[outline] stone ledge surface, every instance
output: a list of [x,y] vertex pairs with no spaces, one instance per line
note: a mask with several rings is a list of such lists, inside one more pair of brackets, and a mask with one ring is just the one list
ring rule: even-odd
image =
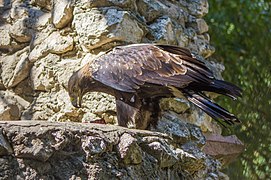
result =
[[162,133],[144,130],[130,129],[112,125],[72,123],[68,122],[63,123],[42,121],[1,121],[0,126],[0,178],[4,179],[108,179],[180,179],[184,178],[199,179],[214,176],[218,178],[222,176],[219,170],[219,163],[202,152],[197,144],[188,142],[180,144],[177,139]]

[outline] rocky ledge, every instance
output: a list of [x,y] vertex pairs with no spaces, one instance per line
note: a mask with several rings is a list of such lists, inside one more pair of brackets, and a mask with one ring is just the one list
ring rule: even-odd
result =
[[4,122],[0,122],[0,177],[2,179],[209,179],[223,179],[228,177],[220,172],[220,163],[206,154],[201,150],[206,140],[197,126],[185,123],[181,123],[182,132],[187,132],[179,135],[169,135],[159,132],[123,128],[118,126],[87,123],[88,124],[66,122],[65,123],[40,121],[8,121]]

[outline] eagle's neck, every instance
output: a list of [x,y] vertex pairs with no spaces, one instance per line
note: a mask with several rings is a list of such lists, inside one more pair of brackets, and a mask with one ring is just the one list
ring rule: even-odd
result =
[[88,76],[83,76],[85,77],[82,77],[81,81],[84,91],[83,89],[84,93],[84,94],[88,92],[101,92],[112,95],[113,96],[115,96],[115,92],[114,89],[111,88],[98,81],[97,81],[94,79]]
[[96,80],[92,77],[93,73],[92,65],[93,64],[89,63],[87,64],[81,68],[79,72],[78,71],[78,76],[81,80],[80,81],[81,87],[83,87],[84,94],[88,92],[101,92],[109,94],[113,96],[115,96],[115,92],[114,89],[111,88]]

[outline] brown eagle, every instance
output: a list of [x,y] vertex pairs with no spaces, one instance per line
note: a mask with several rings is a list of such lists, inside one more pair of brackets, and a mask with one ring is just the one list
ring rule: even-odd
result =
[[82,96],[88,92],[103,92],[115,96],[118,124],[127,128],[127,123],[131,122],[135,124],[135,128],[144,129],[148,126],[149,122],[158,119],[159,110],[159,99],[166,97],[170,97],[185,98],[192,103],[201,109],[218,122],[231,125],[240,122],[235,116],[208,98],[204,93],[204,91],[214,92],[228,96],[234,99],[241,95],[241,89],[231,83],[216,79],[210,69],[201,61],[195,58],[188,49],[180,47],[168,45],[140,44],[134,44],[130,45],[116,47],[109,52],[88,63],[71,76],[68,83],[68,90],[73,106],[81,108]]

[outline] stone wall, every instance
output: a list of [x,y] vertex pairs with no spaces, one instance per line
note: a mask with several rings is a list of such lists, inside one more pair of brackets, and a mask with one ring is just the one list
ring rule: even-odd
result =
[[[215,50],[209,43],[208,26],[202,17],[208,13],[208,0],[79,0],[26,0],[0,0],[0,120],[34,120],[57,121],[90,122],[103,118],[108,124],[116,122],[114,98],[102,93],[91,93],[84,97],[83,108],[78,109],[71,106],[66,88],[68,80],[72,73],[87,62],[104,53],[115,46],[136,43],[155,43],[172,44],[189,48],[198,58],[206,62],[213,71],[219,79],[223,66],[206,60]],[[43,178],[58,178],[65,174],[71,179],[93,177],[99,178],[104,177],[130,179],[134,177],[143,178],[146,174],[146,167],[151,171],[150,179],[181,178],[187,177],[204,179],[208,177],[216,179],[225,176],[219,172],[220,163],[202,152],[202,147],[205,143],[205,139],[200,130],[207,132],[221,133],[220,127],[210,119],[207,115],[184,100],[180,102],[172,99],[164,99],[159,103],[164,112],[156,127],[152,127],[148,130],[157,131],[161,133],[131,130],[114,126],[87,126],[78,124],[68,125],[67,130],[59,124],[37,123],[31,121],[27,122],[2,123],[0,137],[0,169],[6,169],[0,176],[10,178],[6,175],[13,172],[14,178],[31,179],[36,177]],[[59,163],[58,155],[64,156],[64,160]],[[86,172],[81,172],[79,167],[84,167]],[[20,168],[14,173],[13,167]],[[186,122],[198,125],[201,130],[195,126]],[[104,171],[110,166],[110,172]],[[112,133],[115,140],[110,140]],[[64,168],[55,169],[51,166]],[[92,138],[93,133],[98,133]],[[127,138],[127,142],[121,140]],[[113,162],[117,163],[116,167]]]
[[[203,17],[208,11],[208,5],[207,0],[174,1],[150,0],[83,0],[79,1],[65,0],[57,0],[53,1],[39,0],[24,1],[18,0],[13,1],[2,0],[0,6],[0,75],[0,119],[11,120],[26,119],[39,120],[88,122],[102,117],[109,122],[115,121],[115,112],[114,98],[101,93],[93,93],[88,96],[82,109],[74,109],[69,101],[68,95],[65,89],[69,76],[82,65],[115,46],[133,43],[159,43],[172,44],[187,47],[201,58],[208,58],[215,50],[209,43],[208,27]],[[207,116],[198,111],[192,111],[191,121],[207,130],[213,129],[209,123],[210,119],[206,121]],[[184,111],[173,109],[181,104],[173,101],[165,100],[163,107],[182,113]]]

